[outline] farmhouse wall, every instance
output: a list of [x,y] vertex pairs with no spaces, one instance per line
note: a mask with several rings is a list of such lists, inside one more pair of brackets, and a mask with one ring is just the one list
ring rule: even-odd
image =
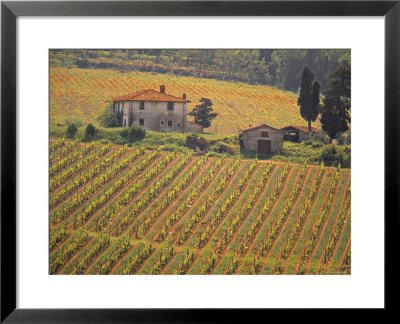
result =
[[[282,131],[266,126],[245,130],[243,131],[242,135],[244,148],[247,150],[257,151],[258,145],[258,140],[271,140],[271,152],[279,151],[282,147],[283,143],[283,135]],[[267,132],[269,136],[265,137],[261,137],[261,132]]]
[[147,101],[143,102],[137,101],[125,101],[120,103],[120,106],[123,111],[123,121],[122,123],[123,127],[129,126],[131,124],[137,125],[149,130],[161,132],[185,132],[186,127],[187,104],[180,102],[173,102],[173,110],[168,110],[168,102],[153,102]]

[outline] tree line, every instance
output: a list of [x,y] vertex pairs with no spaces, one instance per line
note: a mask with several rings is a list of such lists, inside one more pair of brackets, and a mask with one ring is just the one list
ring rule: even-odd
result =
[[338,67],[343,60],[350,62],[350,50],[346,49],[100,49],[59,49],[50,51],[50,65],[55,66],[87,68],[117,69],[123,71],[139,71],[163,73],[169,73],[182,76],[191,76],[241,82],[252,84],[262,84],[274,86],[290,91],[297,92],[303,68],[306,64],[315,73],[315,77],[319,80],[321,89],[328,89],[329,73]]
[[301,115],[308,123],[308,131],[311,132],[311,122],[313,122],[321,115],[320,120],[322,128],[329,136],[331,139],[335,138],[338,134],[349,129],[351,118],[350,114],[351,110],[351,71],[350,62],[345,58],[336,69],[329,73],[328,88],[323,91],[322,101],[324,105],[320,105],[320,82],[314,79],[314,74],[308,66],[304,66],[302,73],[298,103]]

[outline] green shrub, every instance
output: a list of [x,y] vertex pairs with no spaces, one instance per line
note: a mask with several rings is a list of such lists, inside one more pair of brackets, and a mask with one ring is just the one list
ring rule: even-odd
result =
[[129,135],[129,128],[123,128],[119,133],[121,137],[126,138],[124,139],[128,139]]
[[313,144],[313,140],[309,140],[311,139],[304,141],[303,144],[306,145],[312,145]]
[[313,142],[311,146],[313,147],[311,148],[321,148],[323,145],[323,143],[319,142]]
[[331,166],[336,166],[340,163],[342,167],[347,168],[349,168],[351,164],[351,148],[348,146],[341,146],[330,144],[331,145],[327,145],[322,149],[321,153],[320,158],[326,165]]
[[167,144],[165,145],[164,145],[160,148],[164,151],[171,152],[178,152],[186,154],[191,154],[192,152],[192,150],[186,147],[177,145],[175,144]]
[[96,133],[96,129],[94,125],[92,124],[88,124],[85,131],[85,141],[88,142],[93,141],[95,138]]
[[311,140],[313,142],[320,142],[325,144],[329,144],[331,141],[329,136],[323,132],[322,131],[320,132],[312,133],[308,133],[306,137],[307,140]]
[[74,137],[78,130],[77,126],[73,123],[69,125],[67,129],[67,133],[66,134],[67,138],[72,138]]
[[343,145],[350,145],[351,143],[351,131],[350,129],[340,134],[337,138],[338,144]]
[[204,151],[208,151],[207,150],[209,146],[209,143],[208,142],[204,137],[200,137],[199,139],[198,137],[197,146],[198,146],[200,150]]
[[98,142],[105,145],[107,144],[110,144],[111,143],[110,140],[106,139],[102,139]]
[[210,151],[212,151],[220,153],[226,153],[230,155],[234,155],[236,154],[236,150],[234,146],[230,144],[228,144],[224,142],[217,142],[217,143],[213,145],[210,147]]
[[70,126],[71,124],[75,124],[77,127],[78,128],[83,126],[85,124],[82,121],[76,118],[66,118],[64,123],[66,124],[64,125]]
[[192,149],[195,149],[197,145],[198,139],[198,134],[196,133],[192,133],[186,136],[185,146]]
[[140,140],[144,139],[146,135],[146,131],[144,128],[134,125],[132,125],[129,130],[129,142],[137,141]]

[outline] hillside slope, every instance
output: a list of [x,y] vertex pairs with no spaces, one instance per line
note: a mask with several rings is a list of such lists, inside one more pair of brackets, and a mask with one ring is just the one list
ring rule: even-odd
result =
[[[184,92],[192,102],[187,106],[190,112],[202,97],[210,98],[214,104],[214,109],[218,115],[207,132],[226,134],[233,134],[250,125],[265,123],[274,127],[279,128],[289,125],[306,125],[306,121],[301,118],[297,104],[297,94],[262,85],[252,85],[191,77],[178,77],[165,74],[160,74],[141,72],[130,72],[126,73],[113,70],[65,69],[67,68],[50,68],[50,121],[56,123],[64,123],[68,120],[84,123],[97,123],[96,117],[110,98],[147,88],[158,90],[161,84],[166,85],[166,92],[180,97]],[[318,127],[318,122],[312,125]]]

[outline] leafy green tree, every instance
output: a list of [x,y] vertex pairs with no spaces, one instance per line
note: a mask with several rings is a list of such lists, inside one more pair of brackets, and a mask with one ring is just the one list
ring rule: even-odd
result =
[[331,78],[329,81],[330,88],[324,92],[325,98],[323,99],[324,105],[321,116],[321,121],[322,129],[327,132],[331,139],[335,138],[337,134],[346,131],[351,120],[350,116],[351,102],[351,73],[350,62],[347,60],[343,60],[338,68],[336,69],[330,74]]
[[92,124],[88,124],[85,131],[85,140],[86,142],[90,142],[90,141],[94,140],[96,132],[96,129],[94,125]]
[[195,107],[192,111],[188,113],[189,116],[193,116],[195,118],[194,122],[202,126],[203,126],[202,130],[203,132],[203,128],[207,128],[211,125],[211,121],[216,118],[218,114],[213,112],[213,107],[212,109],[213,104],[210,99],[206,98],[202,98],[199,100],[201,104],[195,106]]
[[113,103],[111,102],[106,105],[97,118],[101,126],[106,127],[119,127],[122,125],[122,121],[120,124],[121,116],[122,118],[122,113],[115,113]]
[[188,135],[187,135],[186,139],[185,146],[191,148],[191,149],[195,149],[197,145],[198,141],[198,134],[196,133],[192,133]]
[[318,81],[314,81],[314,73],[310,70],[308,66],[305,66],[303,70],[301,80],[300,93],[298,99],[298,104],[300,107],[300,113],[303,119],[308,120],[308,131],[311,132],[311,122],[315,122],[319,114],[319,100],[320,85]]
[[331,144],[329,145],[325,145],[322,149],[320,155],[320,159],[328,166],[336,166],[341,165],[342,167],[349,168],[351,167],[351,149],[349,145],[340,146]]
[[72,123],[68,126],[67,130],[67,134],[65,135],[69,138],[73,138],[77,132],[78,130],[77,126],[73,123]]

